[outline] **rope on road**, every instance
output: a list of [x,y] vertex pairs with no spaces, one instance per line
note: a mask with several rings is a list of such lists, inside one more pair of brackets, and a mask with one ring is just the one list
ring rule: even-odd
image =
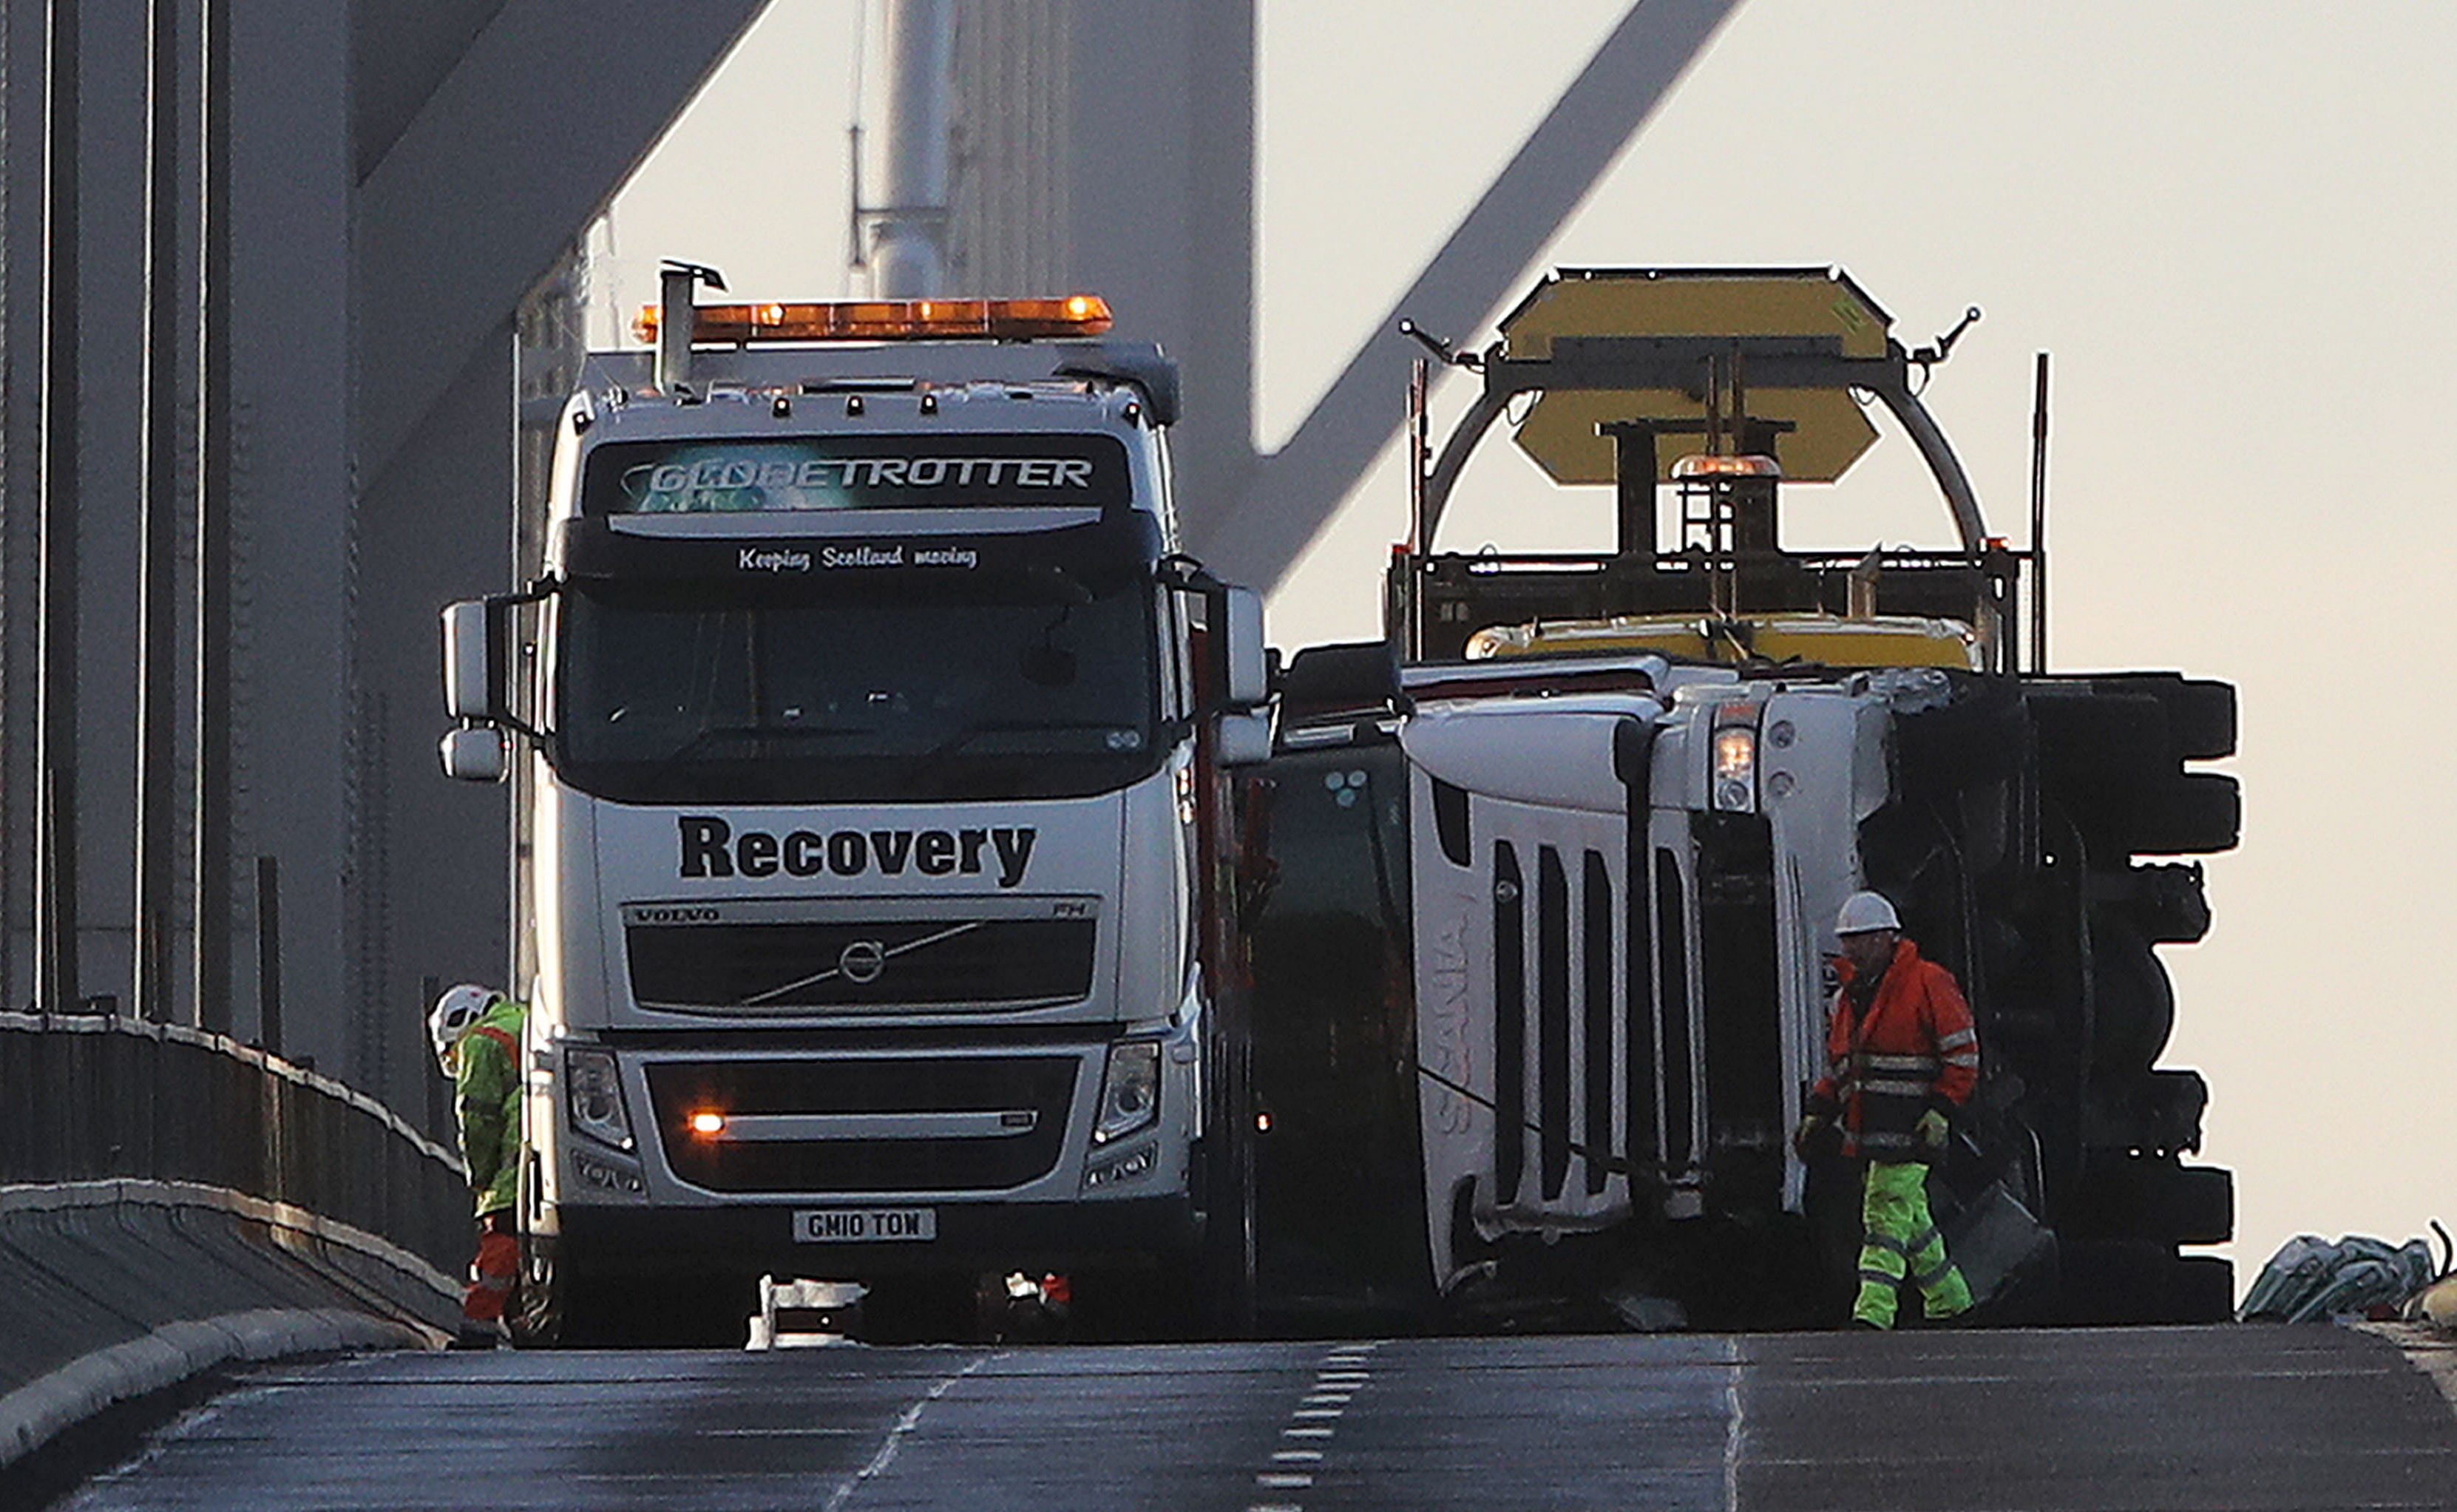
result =
[[[1524,1131],[1545,1138],[1557,1138],[1569,1152],[1600,1167],[1609,1174],[1629,1175],[1632,1170],[1630,1162],[1606,1150],[1597,1150],[1580,1141],[1563,1136],[1550,1135],[1542,1124],[1522,1117],[1519,1122]],[[1445,1089],[1501,1117],[1500,1109],[1495,1101],[1418,1062],[1414,1067],[1419,1074]]]

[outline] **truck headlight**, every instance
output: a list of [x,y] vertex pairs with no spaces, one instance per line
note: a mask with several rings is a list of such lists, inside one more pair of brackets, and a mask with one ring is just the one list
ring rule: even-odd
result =
[[1728,726],[1715,730],[1712,748],[1712,804],[1716,810],[1729,812],[1750,812],[1755,807],[1755,787],[1756,732],[1747,726]]
[[568,1116],[573,1129],[616,1149],[630,1150],[634,1143],[622,1091],[616,1061],[611,1052],[600,1048],[568,1046],[565,1052],[565,1097]]
[[1104,1075],[1092,1142],[1102,1146],[1151,1125],[1158,1118],[1160,1046],[1156,1040],[1121,1042],[1110,1048]]

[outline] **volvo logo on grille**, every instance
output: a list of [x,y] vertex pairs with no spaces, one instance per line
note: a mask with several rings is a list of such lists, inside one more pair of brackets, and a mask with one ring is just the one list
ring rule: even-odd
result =
[[838,967],[846,979],[857,984],[869,984],[878,980],[882,973],[886,952],[879,942],[873,940],[859,940],[846,945],[839,955]]

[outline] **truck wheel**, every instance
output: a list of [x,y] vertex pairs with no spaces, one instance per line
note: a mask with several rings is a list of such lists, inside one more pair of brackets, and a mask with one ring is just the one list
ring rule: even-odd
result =
[[749,1316],[756,1308],[755,1284],[750,1277],[724,1275],[653,1276],[607,1276],[573,1271],[568,1264],[533,1263],[517,1300],[520,1321],[514,1327],[516,1340],[535,1345],[568,1348],[739,1347],[747,1337]]
[[526,1346],[573,1348],[616,1347],[626,1342],[620,1325],[624,1315],[614,1287],[603,1277],[587,1277],[560,1259],[533,1257],[526,1267],[515,1298],[512,1331],[516,1343]]
[[2153,1324],[2170,1321],[2172,1272],[2178,1261],[2172,1251],[2160,1245],[2127,1241],[2065,1241],[2059,1236],[2061,1294],[2058,1315],[2065,1323],[2088,1326]]
[[2062,1246],[2063,1294],[2060,1314],[2064,1322],[2090,1325],[2192,1324],[2227,1321],[2233,1315],[2233,1274],[2231,1262],[2218,1256],[2179,1256],[2169,1246],[2133,1241],[2076,1242]]
[[2190,679],[2174,673],[2137,673],[2102,675],[2093,678],[2094,685],[2147,694],[2158,700],[2164,710],[2171,750],[2178,760],[2213,760],[2235,755],[2239,729],[2237,689],[2230,683],[2208,679]]
[[2240,841],[2241,796],[2237,778],[2220,774],[2189,773],[2143,787],[2135,796],[2132,817],[2121,837],[2128,852],[2158,855],[2206,854],[2231,849]]
[[2165,712],[2156,697],[2128,692],[2101,692],[2092,684],[2030,685],[2026,701],[2036,736],[2043,777],[2052,789],[2068,793],[2150,781],[2177,770]]
[[2065,1227],[2080,1238],[2147,1241],[2162,1245],[2223,1243],[2233,1237],[2234,1199],[2232,1171],[2222,1167],[2183,1167],[2171,1159],[2146,1156],[2096,1161],[2077,1193]]
[[2178,1258],[2172,1275],[2171,1307],[2172,1321],[2188,1324],[2218,1323],[2232,1321],[2235,1293],[2233,1264],[2223,1257],[2196,1255]]

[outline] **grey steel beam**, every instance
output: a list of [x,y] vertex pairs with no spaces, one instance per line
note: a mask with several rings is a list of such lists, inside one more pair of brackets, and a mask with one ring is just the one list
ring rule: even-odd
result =
[[741,32],[764,8],[765,0],[700,0],[684,7],[646,0],[507,0],[360,187],[355,211],[353,297],[359,351],[358,461],[362,477],[378,476],[467,363],[640,161]]
[[174,791],[176,776],[176,511],[181,496],[177,471],[180,383],[177,370],[181,300],[178,80],[182,44],[178,0],[151,0],[148,20],[145,310],[138,645],[134,1011],[140,1017],[166,1022],[174,1013],[171,941],[176,922],[177,817]]
[[193,842],[192,1025],[210,1031],[228,1032],[233,1026],[230,999],[231,652],[231,522],[235,408],[231,318],[234,221],[231,209],[232,0],[203,0],[202,24],[200,247],[196,577],[193,593],[196,632]]
[[1406,292],[1401,295],[1282,449],[1262,460],[1232,505],[1216,512],[1192,500],[1187,528],[1197,552],[1225,575],[1264,587],[1277,584],[1399,426],[1406,355],[1393,330],[1402,314],[1434,331],[1462,337],[1486,318],[1732,13],[1740,0],[1638,0]]
[[43,300],[39,678],[37,690],[36,866],[37,1007],[47,1013],[75,1012],[79,1005],[77,824],[78,431],[79,407],[79,23],[77,0],[51,0],[46,46],[46,166],[43,211],[46,250]]
[[362,179],[372,172],[506,0],[353,0],[349,8],[349,47],[351,61],[350,137],[354,176]]

